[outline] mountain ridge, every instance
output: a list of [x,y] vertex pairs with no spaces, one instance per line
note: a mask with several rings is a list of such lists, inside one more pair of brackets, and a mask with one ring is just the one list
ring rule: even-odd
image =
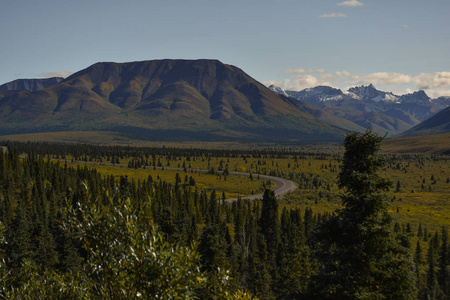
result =
[[61,77],[49,77],[51,78],[35,79],[17,79],[0,85],[0,91],[21,90],[36,91],[56,84],[65,79]]
[[304,101],[323,109],[336,116],[345,119],[365,128],[370,127],[374,130],[382,134],[389,132],[392,136],[410,129],[429,118],[441,110],[450,105],[450,97],[441,97],[437,99],[432,99],[426,95],[425,91],[420,90],[412,93],[399,96],[389,92],[384,92],[376,89],[374,85],[371,84],[367,86],[359,86],[350,88],[345,92],[339,89],[326,86],[319,86],[298,91],[284,90],[273,85],[269,86],[270,89],[276,92],[282,91],[294,99]]

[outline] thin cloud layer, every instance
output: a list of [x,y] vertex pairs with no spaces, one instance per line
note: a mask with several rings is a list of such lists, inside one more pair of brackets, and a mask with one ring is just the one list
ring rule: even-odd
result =
[[296,74],[313,73],[325,73],[326,71],[326,70],[322,68],[320,69],[308,69],[301,68],[297,69],[288,69],[283,72],[286,74]]
[[357,83],[362,84],[373,83],[371,84],[378,85],[400,85],[410,83],[412,80],[411,76],[400,73],[399,73],[377,72],[379,73],[374,73],[362,76],[357,81]]
[[58,72],[49,72],[41,74],[44,77],[50,78],[53,77],[61,77],[65,78],[73,74],[73,72],[65,71],[60,71]]
[[340,13],[336,13],[332,12],[334,13],[328,13],[330,14],[325,13],[321,15],[318,16],[321,18],[346,18],[347,16],[346,14]]
[[[344,1],[337,4],[337,6],[341,6],[354,7],[364,6],[364,3],[361,2],[357,0],[346,0],[348,1]],[[335,12],[331,13],[326,13],[319,15],[319,18],[347,18],[347,15],[343,13],[338,13]]]
[[364,6],[364,3],[361,2],[357,0],[348,0],[350,1],[346,1],[336,4],[339,6],[348,6],[353,7]]

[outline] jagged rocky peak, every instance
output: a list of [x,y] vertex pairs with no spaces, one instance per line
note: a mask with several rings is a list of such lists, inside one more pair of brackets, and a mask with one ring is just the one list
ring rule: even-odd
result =
[[404,103],[410,103],[423,104],[427,104],[431,103],[431,98],[422,90],[421,90],[408,94],[402,95],[400,98],[401,102]]
[[348,89],[348,95],[352,97],[353,98],[361,100],[369,100],[377,102],[382,101],[394,101],[394,102],[398,101],[399,97],[390,92],[384,92],[377,89],[376,88],[373,84],[369,84],[368,86],[364,86],[364,85],[359,86]]
[[442,109],[446,107],[450,106],[450,96],[443,96],[436,99],[432,99],[422,90],[400,96],[396,95],[391,92],[385,92],[377,89],[372,83],[367,86],[362,85],[349,88],[345,93],[339,89],[328,86],[318,86],[301,90],[302,91],[285,90],[275,85],[270,85],[269,89],[278,94],[309,102],[337,101],[343,99],[352,99],[364,101],[369,101],[395,103],[433,104],[434,105],[441,106]]
[[350,88],[348,90],[349,93],[352,93],[359,96],[368,96],[377,94],[379,92],[372,83],[371,85],[365,86],[363,85]]
[[290,95],[295,98],[300,99],[304,99],[304,100],[308,99],[311,101],[318,101],[322,102],[327,101],[335,101],[340,100],[344,96],[343,92],[339,89],[327,86],[317,86],[313,88],[308,88],[303,90],[299,92],[289,91],[285,91]]
[[440,105],[444,107],[446,107],[450,106],[450,96],[443,96],[439,97],[435,99],[431,100],[432,102]]
[[270,85],[269,88],[276,93],[282,95],[294,98],[298,100],[321,101],[335,101],[339,100],[344,97],[344,93],[339,89],[327,86],[318,86],[311,88],[307,88],[300,91],[284,90],[279,87],[274,85]]

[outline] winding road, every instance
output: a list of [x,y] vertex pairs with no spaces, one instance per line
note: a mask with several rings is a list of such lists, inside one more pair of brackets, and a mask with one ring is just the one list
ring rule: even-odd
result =
[[[277,198],[281,198],[283,196],[287,193],[296,189],[297,188],[296,184],[292,181],[282,178],[273,176],[258,174],[252,174],[254,177],[257,176],[262,179],[266,179],[275,182],[276,184],[275,188],[273,189]],[[249,195],[251,196],[244,196],[240,198],[245,199],[253,200],[260,199],[263,197],[263,193],[259,193],[261,194]],[[230,174],[246,176],[250,176],[250,173],[240,172],[230,172]],[[236,201],[238,199],[236,198],[231,198],[229,199],[224,200],[228,202]]]
[[[252,172],[252,176],[257,177],[275,182],[277,184],[273,190],[277,198],[281,198],[290,191],[294,191],[297,187],[297,186],[293,181],[278,177],[260,174],[253,174]],[[253,195],[243,196],[242,195],[241,199],[257,200],[263,198],[263,193]],[[119,164],[103,163],[91,162],[79,161],[88,164],[112,165],[128,167],[128,164]],[[230,174],[244,176],[250,176],[250,173],[244,172],[239,172],[234,171],[228,173]],[[201,169],[188,169],[195,172],[209,172],[209,170]],[[183,171],[183,168],[169,167],[164,167],[164,169],[177,170]],[[231,202],[235,201],[239,198],[229,198],[224,201]],[[53,159],[51,160],[66,161],[63,159]],[[7,147],[2,147],[3,151],[7,151]],[[20,158],[25,158],[27,157],[21,154]],[[160,169],[163,167],[155,167]],[[218,171],[219,174],[223,171]]]
[[[252,173],[252,177],[257,177],[275,182],[277,184],[273,190],[277,198],[281,198],[287,193],[296,190],[297,186],[293,181],[279,177],[272,176],[260,174],[256,174]],[[263,198],[263,193],[258,194],[251,195],[245,196],[241,196],[241,199],[255,200]],[[229,174],[237,175],[242,176],[250,176],[250,173],[244,172],[230,171]],[[209,170],[201,169],[187,169],[195,172],[209,172]],[[164,169],[177,170],[183,171],[183,168],[169,167],[164,167]],[[224,201],[231,202],[238,200],[238,198],[229,198]],[[217,171],[217,173],[221,173],[224,171]],[[160,166],[155,168],[161,168]]]
[[[293,191],[298,187],[293,181],[279,177],[272,176],[260,174],[256,174],[252,173],[252,177],[257,177],[275,182],[277,184],[273,190],[275,192],[275,196],[279,199],[289,192]],[[262,199],[263,193],[256,194],[247,196],[241,196],[240,198],[243,199],[253,200]],[[230,171],[229,174],[237,175],[242,176],[250,176],[250,173],[244,172]],[[187,169],[196,172],[209,172],[209,170],[201,169]],[[169,167],[164,167],[164,169],[177,170],[183,171],[183,168]],[[224,201],[229,202],[237,201],[238,198],[229,198]],[[224,171],[217,171],[217,173],[221,173]],[[160,166],[155,168],[161,168]]]
[[[256,174],[252,173],[252,177],[257,177],[275,182],[277,184],[273,190],[275,192],[275,196],[279,199],[289,192],[293,191],[298,187],[293,181],[279,177],[272,176],[260,174]],[[242,196],[241,199],[246,199],[253,200],[262,199],[263,193],[251,195],[246,196]],[[244,176],[250,176],[250,173],[233,171],[228,173],[230,174]],[[184,168],[170,167],[155,167],[159,169],[165,168],[163,169],[171,170],[184,171]],[[205,173],[210,171],[209,170],[203,169],[188,169],[188,171],[201,172]],[[237,201],[239,198],[229,198],[224,201],[229,202]],[[115,164],[117,166],[123,166],[127,167],[129,165],[123,164]],[[105,165],[114,165],[109,163],[100,163]],[[217,171],[217,173],[221,173],[224,171]],[[94,162],[84,162],[87,163],[96,163]]]

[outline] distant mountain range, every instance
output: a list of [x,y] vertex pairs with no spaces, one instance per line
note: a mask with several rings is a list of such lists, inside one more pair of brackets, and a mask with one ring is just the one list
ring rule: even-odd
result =
[[342,118],[363,128],[371,127],[375,131],[384,134],[388,132],[391,136],[408,130],[426,120],[450,105],[450,97],[442,97],[435,99],[428,97],[425,92],[421,90],[413,93],[399,96],[389,92],[380,91],[371,84],[368,86],[360,86],[351,88],[345,92],[341,90],[327,86],[319,86],[298,91],[284,90],[279,87],[272,85],[268,88],[281,95],[300,101],[299,104],[303,101],[322,109],[340,118]]
[[0,135],[10,134],[55,131],[75,131],[88,130],[113,131],[143,139],[155,140],[262,141],[340,141],[347,130],[353,129],[356,125],[317,108],[307,103],[276,94],[238,68],[215,60],[154,60],[128,63],[115,63],[109,62],[97,63],[62,80],[58,79],[52,84],[48,85],[38,81],[21,80],[3,85],[6,90],[0,92]]
[[36,79],[19,79],[0,85],[0,91],[15,90],[21,90],[34,91],[42,89],[58,83],[62,81],[65,78],[59,77],[50,77],[52,78]]

